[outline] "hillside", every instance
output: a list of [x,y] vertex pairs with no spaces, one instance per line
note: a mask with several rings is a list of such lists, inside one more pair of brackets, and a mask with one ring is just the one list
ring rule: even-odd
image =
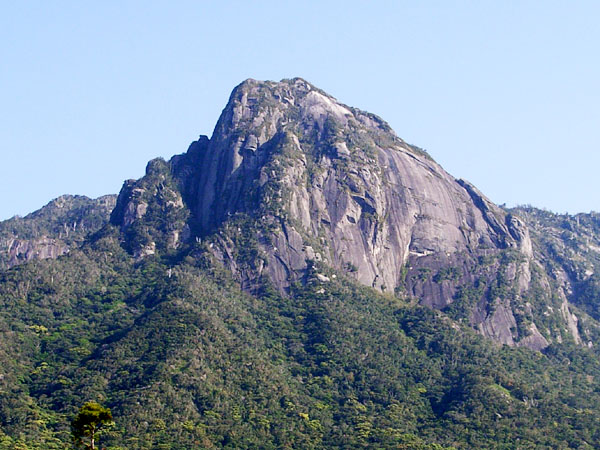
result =
[[99,230],[107,223],[111,212],[115,205],[116,196],[108,195],[95,199],[79,196],[64,195],[52,201],[39,210],[24,217],[16,216],[0,223],[0,270],[4,269],[35,259],[55,258],[69,251],[69,249],[82,243],[88,235]]
[[84,401],[95,400],[111,408],[116,424],[100,438],[107,449],[272,448],[596,448],[600,441],[599,318],[595,275],[598,222],[595,215],[559,216],[530,208],[501,210],[467,181],[454,179],[425,152],[404,142],[379,117],[342,104],[300,78],[277,83],[248,80],[235,88],[210,138],[203,135],[182,155],[149,161],[144,178],[126,181],[117,198],[89,199],[63,196],[35,214],[0,224],[15,240],[56,239],[69,249],[8,263],[0,274],[0,448],[62,449],[70,444],[69,424]]

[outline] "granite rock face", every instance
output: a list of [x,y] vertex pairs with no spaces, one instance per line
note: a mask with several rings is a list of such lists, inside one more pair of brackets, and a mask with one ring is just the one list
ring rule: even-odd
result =
[[[524,345],[539,349],[548,345],[551,332],[541,333],[533,320],[534,309],[525,307],[534,282],[543,285],[543,274],[532,281],[531,265],[534,259],[529,231],[520,218],[497,207],[467,181],[454,179],[424,151],[401,140],[381,118],[343,104],[300,78],[278,82],[246,81],[234,89],[210,139],[204,135],[191,145],[187,153],[173,157],[169,163],[155,162],[163,168],[124,186],[110,221],[128,233],[135,229],[136,243],[130,250],[139,257],[177,247],[181,242],[200,243],[238,278],[243,287],[250,291],[266,278],[283,293],[316,266],[328,268],[382,291],[415,298],[424,305],[443,310],[451,309],[481,333],[508,345]],[[157,226],[144,218],[161,212],[175,218]],[[568,304],[561,320],[576,340]],[[174,235],[165,240],[164,233]]]
[[146,175],[139,180],[127,180],[124,184],[110,218],[111,223],[119,226],[125,235],[124,246],[138,258],[155,254],[159,250],[167,251],[179,248],[180,243],[189,238],[188,212],[168,164],[159,158],[149,162],[146,168]]
[[449,175],[425,153],[405,143],[378,117],[343,105],[299,78],[279,83],[247,81],[236,88],[217,125],[212,139],[197,142],[201,172],[185,188],[202,236],[210,234],[232,215],[242,212],[251,214],[267,205],[272,212],[285,211],[286,225],[279,248],[291,248],[290,255],[272,254],[269,266],[285,265],[285,270],[273,267],[271,275],[278,286],[284,288],[290,279],[277,277],[277,273],[294,273],[301,253],[304,260],[311,259],[309,242],[301,242],[301,236],[319,240],[323,259],[336,268],[356,267],[355,276],[363,284],[392,289],[397,286],[403,268],[409,260],[437,253],[451,255],[465,250],[473,252],[480,248],[529,248],[527,229],[483,197],[474,187]]
[[69,248],[64,242],[60,240],[43,236],[39,238],[26,240],[10,238],[5,241],[6,249],[6,265],[10,267],[35,259],[54,259],[68,252]]
[[204,144],[200,173],[189,192],[197,191],[188,199],[199,225],[200,234],[210,234],[232,215],[242,212],[252,214],[263,207],[265,214],[281,219],[285,216],[284,224],[273,248],[266,248],[269,277],[283,290],[304,268],[315,252],[327,263],[338,269],[352,268],[355,277],[363,284],[391,290],[398,286],[404,268],[410,261],[434,254],[448,257],[463,252],[474,254],[481,249],[514,248],[530,253],[530,243],[527,230],[515,217],[511,217],[490,202],[467,182],[455,180],[427,155],[398,138],[384,121],[376,116],[345,106],[300,78],[279,83],[247,81],[236,88],[217,125],[212,139]]
[[[548,281],[560,303],[553,307],[553,313],[557,311],[563,316],[565,328],[574,337],[575,341],[591,347],[597,340],[594,335],[594,320],[600,319],[600,285],[598,271],[600,264],[600,214],[596,212],[575,214],[577,215],[558,214],[528,206],[515,208],[511,211],[522,216],[531,232],[534,257],[548,275]],[[574,315],[572,304],[581,310]],[[555,337],[558,341],[560,337],[557,333]]]

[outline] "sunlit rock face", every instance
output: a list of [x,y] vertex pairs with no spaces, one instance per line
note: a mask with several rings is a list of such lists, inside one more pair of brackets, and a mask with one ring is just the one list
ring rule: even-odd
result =
[[[178,246],[184,241],[200,244],[235,275],[244,288],[252,292],[265,279],[285,293],[293,282],[303,282],[314,265],[322,265],[376,289],[418,301],[435,309],[447,310],[483,334],[508,345],[524,345],[538,349],[549,345],[552,331],[530,319],[535,310],[525,306],[532,284],[532,245],[528,230],[520,218],[497,207],[471,184],[448,175],[426,152],[403,141],[377,116],[345,105],[300,78],[278,82],[247,80],[234,89],[210,139],[204,135],[157,172],[124,187],[112,220],[124,230],[138,229],[147,234],[132,251],[140,257]],[[164,210],[177,219],[160,227],[172,234],[161,243],[157,233],[147,219],[150,210]],[[561,315],[566,330],[576,339],[572,316],[568,312]]]
[[210,234],[232,215],[242,212],[252,214],[262,211],[266,223],[278,218],[282,233],[276,237],[276,245],[265,248],[269,261],[266,269],[279,287],[283,287],[318,254],[322,260],[339,269],[352,268],[353,275],[363,284],[391,290],[398,286],[403,270],[413,260],[440,254],[449,259],[458,253],[476,254],[481,250],[512,247],[526,250],[530,246],[527,231],[516,218],[510,218],[468,183],[455,180],[424,152],[405,143],[378,117],[341,104],[302,79],[294,79],[277,83],[248,80],[235,89],[209,141],[205,139],[193,146],[200,173],[184,185],[201,234]]

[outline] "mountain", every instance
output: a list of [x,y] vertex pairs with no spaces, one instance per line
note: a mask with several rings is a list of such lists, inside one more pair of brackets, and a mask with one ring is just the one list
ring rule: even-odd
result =
[[[554,298],[554,284],[538,269],[541,263],[533,258],[529,233],[520,218],[497,207],[467,181],[454,179],[425,152],[402,141],[382,119],[342,104],[300,78],[276,83],[247,80],[235,89],[210,138],[201,136],[185,154],[174,157],[169,163],[153,160],[144,179],[124,185],[111,221],[128,235],[129,250],[137,255],[168,251],[190,238],[208,241],[212,255],[230,270],[245,289],[251,293],[265,276],[282,293],[287,291],[292,283],[306,278],[307,270],[316,264],[345,273],[362,284],[387,292],[407,294],[427,306],[448,311],[454,319],[466,321],[483,334],[503,343],[541,349],[554,340],[582,341],[565,295]],[[144,218],[147,212],[154,222],[158,216],[163,223],[147,224]],[[549,320],[546,314],[549,307],[556,311]]]
[[39,210],[24,217],[16,216],[0,223],[0,270],[6,269],[21,263],[36,259],[55,258],[68,252],[70,248],[82,243],[87,235],[97,231],[107,223],[116,201],[116,195],[108,195],[93,199],[82,196],[64,195],[52,201]]
[[403,141],[378,117],[343,104],[300,78],[278,82],[247,80],[234,89],[211,137],[202,136],[182,155],[149,161],[143,178],[126,181],[117,198],[61,197],[34,214],[0,223],[2,234],[40,246],[40,239],[53,240],[61,251],[29,252],[40,257],[14,259],[6,252],[0,281],[0,448],[65,448],[69,441],[69,424],[84,401],[95,400],[111,408],[116,424],[100,438],[106,448],[393,448],[416,449],[469,448],[596,448],[600,438],[599,290],[595,275],[600,237],[596,215],[559,216],[532,208],[500,209],[467,181],[454,179],[424,151]]

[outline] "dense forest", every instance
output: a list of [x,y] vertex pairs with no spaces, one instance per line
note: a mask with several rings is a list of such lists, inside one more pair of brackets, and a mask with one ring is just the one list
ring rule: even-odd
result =
[[[322,267],[313,267],[305,284],[297,284],[289,297],[277,293],[265,279],[262,293],[252,296],[241,291],[228,272],[205,260],[173,255],[135,260],[120,247],[115,230],[108,226],[89,244],[54,261],[35,261],[3,272],[0,284],[1,313],[0,448],[63,448],[70,443],[70,423],[81,404],[92,398],[111,408],[115,423],[100,438],[106,448],[319,448],[346,447],[425,448],[594,448],[600,437],[600,407],[599,360],[595,350],[570,344],[554,345],[541,352],[495,344],[440,313],[361,286]],[[329,281],[322,281],[315,275],[327,272]]]
[[529,207],[502,209],[487,199],[476,187],[445,172],[425,151],[404,142],[377,116],[340,103],[301,78],[276,82],[248,80],[235,88],[211,138],[202,135],[183,155],[149,161],[144,177],[126,181],[119,195],[94,199],[63,195],[35,213],[0,223],[0,449],[39,450],[71,448],[142,449],[268,449],[389,448],[421,450],[464,449],[600,448],[600,277],[600,218],[599,214],[559,215]]

